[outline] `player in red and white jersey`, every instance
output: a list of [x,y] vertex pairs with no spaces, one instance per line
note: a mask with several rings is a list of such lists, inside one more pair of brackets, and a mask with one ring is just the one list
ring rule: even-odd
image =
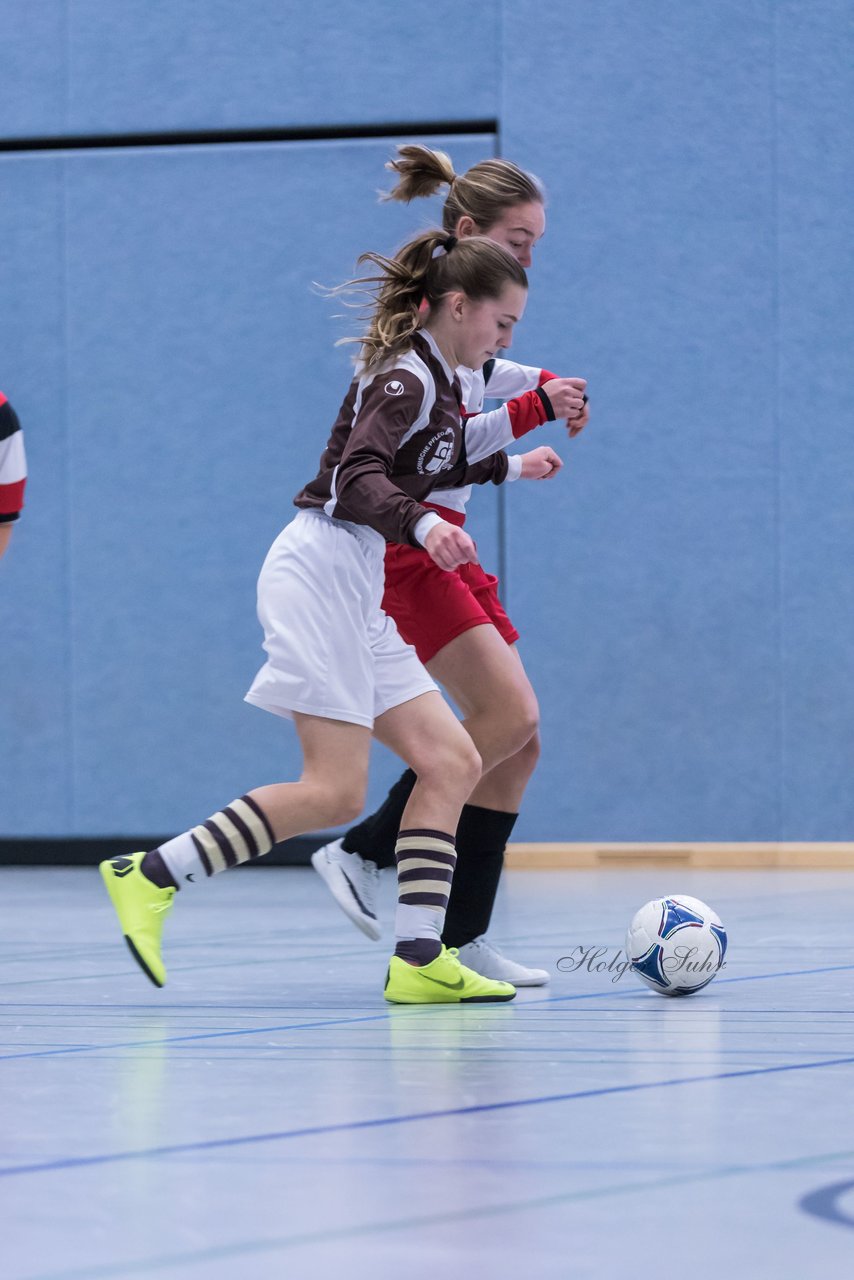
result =
[[4,394],[0,390],[0,558],[4,553],[10,540],[13,524],[17,520],[24,505],[24,495],[27,473],[23,435],[17,415]]
[[[267,657],[248,694],[249,702],[295,722],[305,761],[299,780],[258,787],[155,850],[107,860],[100,869],[132,954],[151,981],[162,987],[161,926],[178,889],[269,853],[274,842],[352,819],[363,806],[372,733],[409,763],[418,777],[402,816],[396,847],[399,877],[395,951],[389,963],[384,994],[393,1003],[475,1002],[512,1000],[516,988],[469,971],[440,941],[455,863],[454,836],[461,809],[482,771],[499,761],[491,742],[473,742],[382,607],[385,539],[424,549],[430,561],[448,572],[477,558],[469,535],[423,503],[443,477],[452,485],[503,480],[509,475],[507,454],[493,451],[471,459],[466,454],[457,364],[480,366],[507,345],[526,302],[527,277],[515,257],[484,237],[461,241],[438,230],[415,238],[391,260],[366,255],[379,268],[371,323],[362,340],[360,372],[345,399],[314,477],[296,496],[297,515],[271,546],[258,580],[258,609]],[[545,445],[513,464],[523,477],[542,478],[556,473],[562,463]]]
[[[575,386],[580,380],[560,379],[548,371],[495,357],[480,370],[458,369],[466,421],[466,448],[469,456],[478,455],[489,441],[490,446],[509,447],[530,431],[557,417],[554,403],[545,388],[552,383],[552,394],[571,411],[574,396],[578,394],[584,403],[584,393]],[[468,486],[453,490],[443,487],[441,506],[464,514],[472,489]],[[483,406],[486,398],[506,402],[486,412]]]
[[[386,549],[386,587],[383,605],[434,677],[453,697],[477,741],[491,741],[503,760],[483,777],[464,807],[457,831],[457,864],[443,937],[446,946],[458,948],[465,964],[484,975],[522,985],[541,985],[549,981],[546,970],[529,968],[501,954],[486,936],[502,869],[504,852],[539,751],[537,700],[515,646],[519,635],[499,600],[497,579],[478,564],[464,564],[444,574],[419,549],[392,543]],[[506,248],[525,268],[531,264],[533,248],[545,230],[544,193],[538,180],[505,160],[486,160],[457,177],[448,156],[419,145],[399,147],[397,159],[388,164],[401,178],[389,197],[406,201],[449,187],[443,213],[444,229],[460,237],[482,234]],[[466,448],[476,456],[483,439],[506,446],[547,421],[566,418],[570,437],[577,435],[589,421],[584,379],[555,377],[551,372],[498,357],[477,368],[458,369],[466,415]],[[396,782],[380,809],[316,852],[311,859],[347,916],[372,939],[381,936],[375,908],[378,870],[395,864],[393,844],[400,813],[416,781],[410,769]],[[442,487],[433,492],[429,506],[445,519],[462,527],[471,486]],[[485,412],[485,398],[507,401]]]

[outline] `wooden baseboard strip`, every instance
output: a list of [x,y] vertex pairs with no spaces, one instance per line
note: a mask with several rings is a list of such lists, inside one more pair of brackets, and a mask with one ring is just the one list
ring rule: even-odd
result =
[[636,843],[603,842],[599,843],[515,843],[508,846],[505,865],[509,868],[528,869],[563,869],[642,868],[646,866],[673,866],[689,868],[748,869],[800,868],[813,869],[854,869],[854,842],[720,843]]

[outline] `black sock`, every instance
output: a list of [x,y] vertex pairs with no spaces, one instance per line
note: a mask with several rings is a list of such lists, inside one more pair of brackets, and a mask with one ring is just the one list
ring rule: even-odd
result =
[[179,886],[169,871],[158,849],[145,854],[140,864],[140,870],[144,876],[160,888],[179,888]]
[[407,770],[391,788],[384,802],[376,812],[349,829],[343,838],[342,847],[346,852],[358,852],[362,857],[375,862],[380,869],[396,866],[395,849],[404,810],[417,780],[416,775],[412,770]]
[[504,851],[518,815],[467,804],[462,811],[456,834],[457,858],[442,938],[447,947],[461,947],[488,931],[503,865]]
[[441,951],[441,944],[438,939],[417,938],[399,940],[396,945],[394,955],[420,967],[430,963],[437,958]]

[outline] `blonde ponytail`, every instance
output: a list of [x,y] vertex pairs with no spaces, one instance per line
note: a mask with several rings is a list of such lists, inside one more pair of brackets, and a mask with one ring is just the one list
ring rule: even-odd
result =
[[416,198],[432,196],[445,184],[449,189],[443,208],[442,223],[447,232],[454,232],[461,217],[470,217],[480,233],[485,235],[507,210],[520,204],[534,202],[545,204],[545,191],[540,180],[507,160],[496,158],[477,163],[461,175],[456,175],[451,161],[446,153],[415,144],[397,147],[397,158],[387,162],[386,167],[400,175],[400,182],[383,199],[408,202]]
[[432,150],[417,143],[397,147],[397,158],[387,162],[385,167],[399,175],[400,180],[394,188],[383,195],[383,199],[408,203],[415,198],[432,196],[444,185],[453,186],[456,177],[451,160],[446,153]]

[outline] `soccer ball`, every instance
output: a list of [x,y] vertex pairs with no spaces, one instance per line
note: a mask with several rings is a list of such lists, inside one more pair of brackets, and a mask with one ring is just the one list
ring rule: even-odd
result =
[[636,913],[628,927],[626,949],[632,971],[644,982],[661,994],[669,996],[687,995],[699,991],[710,982],[723,964],[727,946],[727,934],[717,914],[699,899],[684,895],[674,895],[649,902]]

